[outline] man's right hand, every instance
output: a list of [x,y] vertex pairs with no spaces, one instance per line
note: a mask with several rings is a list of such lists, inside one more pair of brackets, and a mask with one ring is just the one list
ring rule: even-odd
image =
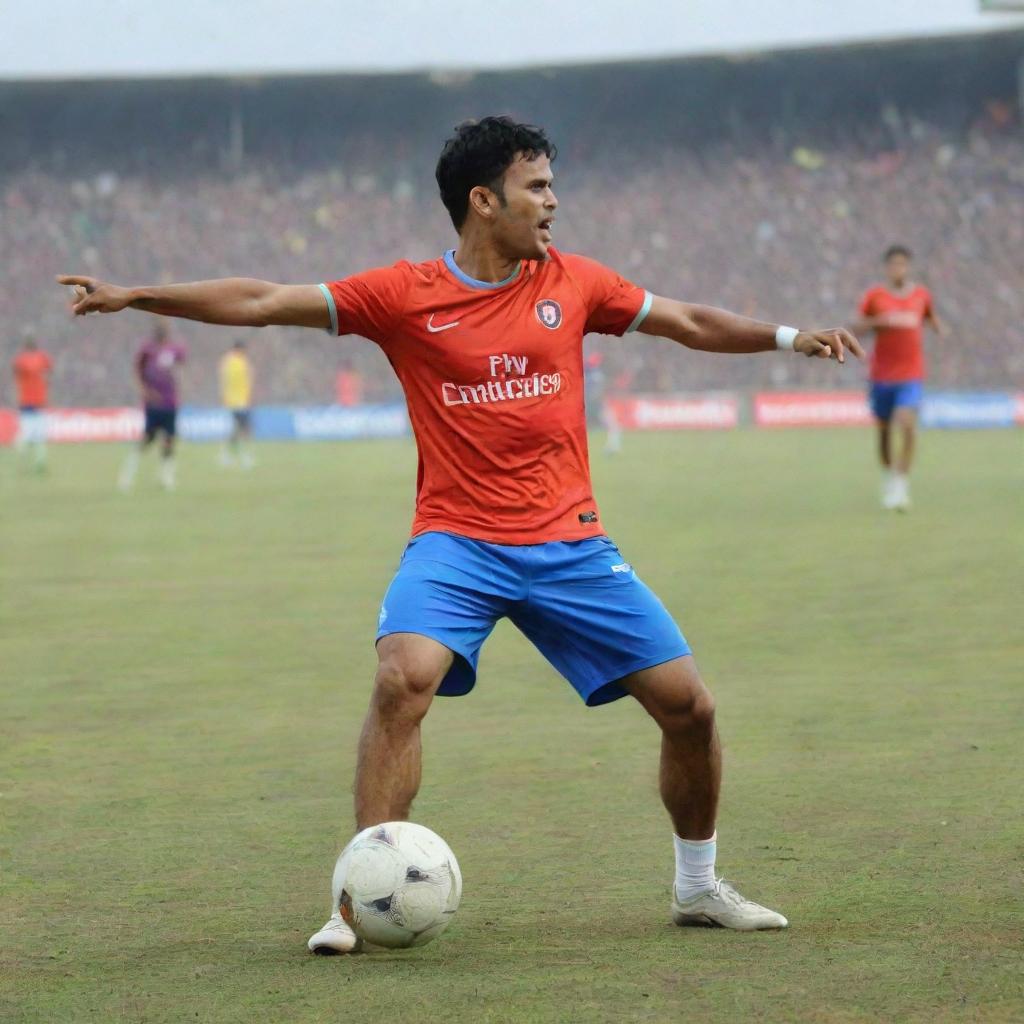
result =
[[127,307],[155,314],[223,325],[253,327],[275,325],[325,328],[338,326],[332,320],[332,300],[316,285],[285,285],[249,278],[228,278],[163,285],[126,288],[86,276],[62,275],[57,277],[57,282],[74,289],[73,313],[80,316],[93,312],[115,313]]
[[72,310],[75,315],[85,315],[92,312],[109,313],[118,312],[129,306],[132,300],[132,293],[130,289],[103,282],[91,277],[72,275],[61,275],[57,277],[58,283],[73,288],[74,299]]

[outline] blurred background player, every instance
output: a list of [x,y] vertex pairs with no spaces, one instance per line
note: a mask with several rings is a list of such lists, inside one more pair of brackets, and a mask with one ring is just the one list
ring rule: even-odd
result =
[[335,400],[337,405],[349,408],[360,405],[362,401],[363,385],[362,376],[356,368],[352,360],[344,360],[341,365],[336,375],[335,384]]
[[145,419],[143,436],[137,446],[133,447],[123,465],[119,477],[119,488],[126,492],[133,486],[141,455],[161,433],[162,438],[159,480],[164,489],[172,490],[176,483],[175,458],[176,425],[179,402],[179,392],[176,370],[188,358],[184,346],[171,340],[165,323],[158,319],[150,339],[138,351],[135,362],[136,375],[140,385]]
[[243,341],[237,340],[222,358],[219,367],[219,375],[222,404],[232,415],[232,430],[221,452],[221,464],[227,466],[233,465],[236,460],[245,469],[251,468],[255,463],[253,456],[243,442],[248,442],[251,436],[251,408],[254,376],[252,366]]
[[604,364],[605,360],[604,353],[597,351],[591,351],[585,356],[584,369],[587,425],[590,430],[605,429],[605,453],[616,454],[622,450],[622,432],[614,408],[608,400],[607,391],[607,377]]
[[22,347],[12,363],[19,414],[16,448],[19,458],[24,454],[31,457],[33,467],[38,473],[46,470],[46,426],[44,412],[48,399],[48,380],[52,370],[52,360],[48,353],[39,348],[33,330],[26,330]]
[[[925,365],[923,346],[923,325],[926,321],[943,337],[949,333],[946,325],[936,316],[930,291],[909,278],[912,254],[904,245],[892,245],[884,255],[886,283],[870,286],[861,299],[858,320],[853,329],[857,332],[875,331],[875,343],[871,354],[869,400],[878,428],[879,453],[884,475],[881,500],[883,508],[904,511],[910,506],[909,473],[913,458],[918,411],[922,400]],[[898,446],[893,445],[894,426],[899,436]]]

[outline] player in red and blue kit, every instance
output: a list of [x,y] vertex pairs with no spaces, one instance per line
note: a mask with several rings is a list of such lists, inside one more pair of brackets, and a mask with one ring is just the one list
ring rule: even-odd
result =
[[[912,252],[902,244],[889,247],[884,256],[886,283],[874,285],[865,292],[859,306],[859,318],[853,330],[875,332],[875,344],[871,354],[869,401],[878,426],[879,453],[884,472],[882,502],[883,508],[906,511],[910,505],[909,473],[914,451],[917,418],[923,395],[923,384],[926,374],[923,344],[923,325],[928,322],[942,337],[948,333],[945,323],[935,313],[932,296],[928,289],[909,280]],[[899,453],[893,454],[892,431],[894,424],[899,430],[901,443]]]
[[[605,533],[589,474],[584,405],[583,336],[589,332],[621,335],[634,331],[665,337],[691,348],[726,353],[753,353],[781,349],[842,362],[848,349],[861,356],[858,341],[846,330],[800,331],[653,295],[595,261],[552,248],[556,207],[551,166],[556,151],[540,128],[491,117],[461,126],[444,147],[436,171],[441,196],[459,236],[458,247],[422,264],[402,263],[319,285],[285,286],[246,278],[128,289],[75,275],[58,279],[75,288],[75,313],[114,312],[127,307],[221,324],[322,326],[335,334],[359,333],[383,348],[405,391],[419,453],[416,507],[411,538],[381,605],[376,643],[379,665],[358,751],[355,791],[357,829],[407,817],[421,780],[420,725],[435,695],[464,695],[475,685],[480,649],[499,618],[509,617],[592,707],[631,695],[662,729],[660,791],[673,825],[676,866],[672,913],[677,924],[708,923],[744,930],[786,927],[784,916],[750,901],[715,876],[716,822],[721,766],[713,699],[699,676],[688,644],[670,615]],[[345,878],[335,877],[331,920],[308,941],[314,952],[348,952],[357,942],[338,907]]]

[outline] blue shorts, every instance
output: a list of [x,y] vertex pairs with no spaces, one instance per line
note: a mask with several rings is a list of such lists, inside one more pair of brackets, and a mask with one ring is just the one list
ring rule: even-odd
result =
[[381,605],[377,638],[406,631],[431,637],[457,654],[437,693],[450,696],[464,695],[474,687],[481,647],[499,619],[507,616],[570,683],[589,706],[596,706],[627,695],[617,679],[692,652],[670,614],[607,537],[529,545],[499,545],[441,532],[427,532],[411,539]]
[[887,421],[891,418],[895,409],[901,407],[919,409],[923,398],[923,382],[918,380],[904,382],[890,383],[872,382],[869,391],[869,399],[872,413],[878,420]]

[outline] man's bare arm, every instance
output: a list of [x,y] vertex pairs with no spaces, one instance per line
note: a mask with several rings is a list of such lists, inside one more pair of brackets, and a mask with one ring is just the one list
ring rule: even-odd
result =
[[925,315],[926,322],[933,328],[940,337],[944,338],[949,336],[950,330],[946,322],[941,318],[933,310]]
[[224,325],[257,327],[279,325],[327,328],[331,322],[326,298],[317,285],[286,285],[246,278],[230,278],[160,286],[123,287],[80,275],[60,275],[56,281],[74,289],[75,298],[73,308],[74,315],[85,315],[92,312],[113,313],[132,308],[166,316]]
[[[643,333],[667,338],[691,348],[703,351],[735,354],[752,353],[775,350],[777,325],[755,320],[714,307],[691,304],[654,296],[649,312],[637,329]],[[832,358],[844,363],[847,349],[860,359],[864,353],[856,337],[847,329],[839,327],[822,330],[798,332],[793,344],[793,350],[811,357]]]
[[873,332],[888,325],[888,318],[885,316],[864,316],[858,315],[849,325],[849,329],[854,333],[858,335]]

